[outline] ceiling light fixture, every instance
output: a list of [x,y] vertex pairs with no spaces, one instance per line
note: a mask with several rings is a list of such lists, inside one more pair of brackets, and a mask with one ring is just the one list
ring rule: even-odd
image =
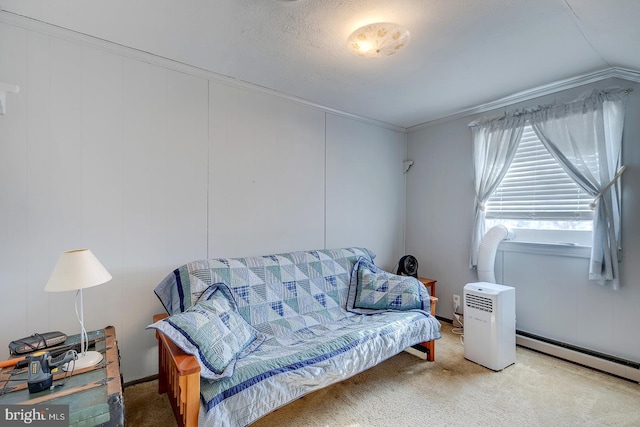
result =
[[350,35],[347,40],[347,45],[350,51],[358,56],[368,58],[393,55],[409,43],[410,37],[410,32],[405,28],[397,24],[386,22],[370,24],[359,28]]

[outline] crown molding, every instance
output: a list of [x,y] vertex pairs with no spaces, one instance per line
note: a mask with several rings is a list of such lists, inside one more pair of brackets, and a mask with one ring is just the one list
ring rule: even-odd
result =
[[503,98],[494,101],[458,111],[458,112],[432,120],[413,126],[407,128],[408,134],[436,125],[448,122],[473,115],[478,114],[505,107],[521,102],[581,86],[587,84],[596,82],[610,78],[617,78],[640,84],[640,72],[633,70],[616,67],[612,67],[606,69],[555,82],[513,94]]
[[0,22],[10,25],[34,31],[50,36],[81,44],[108,52],[187,74],[214,82],[242,89],[256,91],[320,110],[324,112],[369,124],[379,127],[406,134],[406,128],[386,122],[343,111],[275,90],[211,71],[147,52],[58,26],[0,9]]

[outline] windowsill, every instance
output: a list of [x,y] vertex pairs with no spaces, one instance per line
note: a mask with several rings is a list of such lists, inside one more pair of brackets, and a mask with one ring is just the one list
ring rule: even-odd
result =
[[590,259],[591,249],[592,247],[568,243],[543,243],[535,242],[513,241],[502,241],[497,249],[504,252],[513,252],[535,254],[540,255],[573,257]]

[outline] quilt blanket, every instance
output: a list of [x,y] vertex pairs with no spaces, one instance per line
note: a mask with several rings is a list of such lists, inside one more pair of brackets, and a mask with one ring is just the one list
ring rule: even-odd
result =
[[342,318],[346,304],[351,272],[359,257],[372,261],[374,256],[365,248],[346,248],[339,249],[304,251],[256,257],[232,258],[222,258],[190,262],[175,270],[156,287],[155,292],[169,314],[181,312],[193,305],[208,287],[219,282],[226,284],[233,293],[239,312],[248,323],[265,333],[276,336],[289,330],[297,330]]
[[265,342],[259,349],[237,363],[234,376],[217,381],[201,381],[202,404],[199,425],[208,426],[245,426],[278,408],[304,395],[350,377],[381,362],[416,343],[440,338],[440,324],[435,318],[420,312],[388,312],[372,315],[347,314],[344,318],[328,327],[312,327],[288,334],[277,342],[289,342],[284,346],[272,340]]
[[257,257],[211,259],[191,262],[175,270],[154,289],[169,314],[181,313],[195,303],[204,291],[215,283],[224,283],[232,294],[240,315],[251,325],[265,334],[267,338],[258,349],[236,362],[234,375],[215,381],[201,380],[201,397],[200,426],[244,426],[283,405],[305,394],[350,377],[384,360],[417,343],[440,338],[440,323],[427,312],[419,311],[390,312],[368,315],[357,314],[346,311],[351,273],[358,259],[373,261],[374,255],[365,248],[344,248],[340,249],[304,251]]

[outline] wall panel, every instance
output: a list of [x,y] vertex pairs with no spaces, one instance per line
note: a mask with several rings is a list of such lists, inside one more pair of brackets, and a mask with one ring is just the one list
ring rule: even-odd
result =
[[106,284],[84,291],[85,326],[89,331],[111,324],[118,329],[122,325],[120,315],[114,316],[122,300],[122,278],[121,271],[123,204],[122,198],[123,178],[123,159],[124,149],[122,129],[123,97],[122,60],[120,56],[83,46],[82,50],[81,101],[81,116],[75,118],[79,123],[81,131],[80,152],[81,169],[79,178],[81,190],[81,221],[75,224],[81,231],[80,239],[70,248],[59,248],[59,251],[81,247],[90,248],[114,278]]
[[168,163],[163,173],[167,174],[167,188],[165,206],[168,221],[167,234],[171,259],[180,264],[193,260],[207,258],[207,217],[208,147],[208,82],[204,79],[178,72],[169,71],[167,75],[167,104],[168,112],[165,130],[167,137]]
[[[420,266],[419,273],[438,281],[437,290],[438,303],[437,315],[452,318],[452,294],[462,295],[462,290],[465,284],[477,280],[476,272],[469,269],[469,237],[471,233],[473,190],[473,171],[469,164],[471,155],[470,133],[466,125],[428,128],[417,134],[410,134],[408,138],[408,149],[407,158],[415,162],[407,174],[407,201],[406,250],[417,257]],[[419,143],[415,141],[428,141],[428,143]]]
[[[0,243],[0,285],[6,298],[0,298],[0,313],[17,324],[17,330],[21,332],[26,329],[29,316],[25,306],[29,293],[27,280],[25,273],[28,264],[27,253],[28,244],[26,238],[28,227],[27,209],[28,205],[28,137],[27,128],[28,118],[27,91],[20,94],[7,94],[7,115],[0,115]],[[27,56],[28,32],[22,29],[0,25],[0,80],[21,86],[21,90],[26,89],[28,77],[26,64]],[[11,341],[5,339],[11,336],[5,327],[0,332],[0,343]]]
[[263,93],[244,90],[212,82],[210,90],[210,160],[209,203],[209,256],[250,256],[324,247],[324,113],[316,109],[295,104]]
[[50,91],[50,56],[49,39],[46,35],[30,32],[28,36],[27,63],[31,65],[27,70],[27,86],[30,90],[26,93],[27,103],[27,139],[26,143],[28,164],[27,173],[27,233],[26,237],[28,266],[26,279],[28,292],[29,309],[26,326],[26,331],[45,331],[49,321],[48,316],[42,315],[49,312],[49,297],[43,290],[45,284],[44,280],[50,273],[48,260],[50,252],[49,231],[51,227],[49,211],[51,203],[49,185],[51,171],[50,154],[50,124],[51,114]]
[[123,369],[126,379],[151,375],[156,371],[153,333],[144,330],[153,313],[163,310],[151,289],[172,269],[190,259],[207,257],[207,189],[208,99],[208,80],[172,71],[79,43],[3,24],[0,28],[0,56],[13,60],[0,62],[0,79],[22,86],[19,95],[10,95],[9,114],[0,117],[2,225],[2,290],[12,296],[0,300],[0,309],[9,326],[0,332],[1,343],[37,332],[60,330],[73,335],[81,330],[74,313],[74,292],[44,293],[44,286],[62,250],[89,247],[112,274],[113,281],[84,291],[85,321],[88,330],[114,324],[122,343]]
[[327,156],[326,243],[327,247],[364,246],[377,253],[376,263],[389,270],[393,269],[403,252],[403,221],[405,205],[403,164],[406,146],[404,133],[386,130],[364,123],[327,113]]
[[123,144],[125,148],[123,158],[123,185],[122,190],[123,206],[122,257],[121,277],[122,281],[121,322],[127,325],[117,331],[119,339],[129,344],[120,349],[123,358],[130,362],[122,369],[127,377],[136,371],[151,375],[154,356],[148,349],[154,347],[154,333],[140,333],[151,321],[153,314],[163,310],[159,302],[139,303],[149,299],[149,291],[162,279],[163,271],[171,261],[168,257],[167,221],[165,205],[167,197],[167,175],[165,171],[169,164],[166,133],[160,123],[166,123],[168,112],[166,88],[167,84],[167,72],[161,68],[137,61],[126,59],[123,64]]

